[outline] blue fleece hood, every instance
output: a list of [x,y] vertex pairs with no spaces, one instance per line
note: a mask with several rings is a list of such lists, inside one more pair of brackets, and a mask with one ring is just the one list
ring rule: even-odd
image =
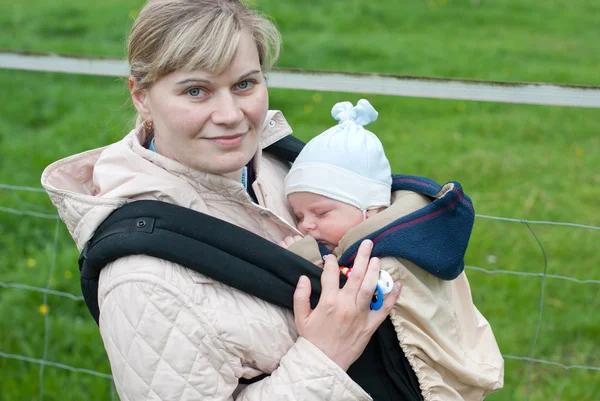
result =
[[423,177],[400,175],[393,175],[392,192],[402,190],[412,191],[431,198],[432,202],[425,207],[398,219],[356,242],[345,251],[339,259],[340,265],[349,266],[353,264],[360,243],[365,239],[371,239],[374,244],[372,256],[379,257],[397,257],[409,260],[431,274],[443,280],[453,280],[464,270],[464,258],[473,226],[475,213],[472,202],[468,196],[464,194],[462,187],[458,182],[450,182],[442,186],[431,180]]

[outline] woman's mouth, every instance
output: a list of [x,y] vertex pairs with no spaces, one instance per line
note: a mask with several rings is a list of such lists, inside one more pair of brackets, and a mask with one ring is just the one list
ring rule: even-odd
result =
[[220,147],[227,148],[232,148],[240,146],[242,143],[246,134],[247,133],[243,133],[239,134],[224,136],[205,138],[214,144]]

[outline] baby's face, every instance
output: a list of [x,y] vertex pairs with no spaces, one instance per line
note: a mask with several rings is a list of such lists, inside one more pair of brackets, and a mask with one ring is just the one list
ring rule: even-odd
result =
[[298,221],[297,229],[305,235],[309,235],[319,242],[323,244],[331,251],[336,247],[341,239],[346,233],[350,229],[360,224],[363,220],[363,215],[361,210],[351,205],[317,194],[306,192],[297,192],[289,195],[288,200]]

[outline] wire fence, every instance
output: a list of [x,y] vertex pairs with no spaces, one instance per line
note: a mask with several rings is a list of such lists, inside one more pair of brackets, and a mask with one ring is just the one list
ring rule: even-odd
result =
[[[407,77],[372,74],[348,74],[335,72],[286,70],[275,70],[268,75],[270,87],[293,89],[367,93],[432,98],[458,99],[544,105],[600,108],[600,87],[531,83],[486,82],[455,79],[441,79],[422,77]],[[466,266],[466,269],[492,275],[515,275],[541,279],[541,285],[535,335],[527,355],[503,355],[505,359],[522,361],[528,363],[526,372],[527,400],[531,392],[531,368],[535,365],[546,365],[568,370],[583,370],[600,373],[600,366],[574,365],[534,357],[544,316],[547,280],[561,280],[580,285],[599,285],[600,280],[577,278],[547,273],[548,259],[546,252],[534,229],[535,226],[547,225],[578,229],[598,231],[600,227],[567,222],[535,221],[477,214],[477,219],[495,220],[507,223],[524,225],[535,240],[544,257],[544,265],[541,273],[496,269],[488,269],[476,266]],[[125,60],[73,57],[50,54],[27,54],[20,52],[0,52],[0,68],[93,75],[125,76],[129,73]],[[47,220],[55,220],[52,255],[48,278],[44,287],[36,286],[25,283],[0,281],[0,288],[4,291],[27,291],[39,293],[43,298],[43,305],[47,305],[50,297],[67,299],[71,302],[83,302],[83,296],[52,289],[52,275],[56,267],[59,238],[60,219],[57,214],[51,213],[21,199],[19,192],[45,192],[40,188],[0,184],[0,190],[8,190],[23,208],[17,209],[0,205],[0,213]],[[44,317],[44,337],[42,351],[38,358],[24,355],[8,353],[0,348],[0,358],[15,360],[39,365],[39,400],[43,401],[45,369],[50,367],[111,380],[112,375],[81,367],[72,366],[48,359],[50,347],[50,327],[49,312]],[[111,400],[118,398],[111,384]]]
[[[565,364],[555,361],[534,358],[544,314],[544,308],[546,280],[550,279],[567,281],[583,285],[600,285],[600,280],[589,279],[583,280],[572,277],[553,274],[547,274],[548,261],[546,252],[533,227],[537,225],[548,225],[600,231],[600,227],[566,222],[540,221],[535,221],[477,214],[477,219],[486,219],[525,225],[537,243],[544,257],[544,265],[541,273],[495,269],[487,269],[475,266],[466,266],[466,269],[492,275],[517,275],[527,277],[536,277],[541,279],[541,286],[536,333],[529,352],[528,356],[502,355],[506,359],[527,362],[527,396],[529,398],[531,382],[531,367],[536,364],[549,365],[567,370],[580,369],[600,372],[600,366],[576,365]],[[60,220],[58,214],[50,214],[37,211],[0,207],[0,212],[43,219],[52,219],[56,221],[54,228],[52,257],[46,287],[38,287],[23,283],[6,282],[0,281],[0,288],[7,290],[32,291],[43,295],[43,305],[48,305],[48,296],[65,298],[74,302],[83,302],[83,297],[79,295],[51,289],[51,278],[55,269],[59,235]],[[105,379],[112,380],[112,375],[81,367],[70,366],[59,362],[47,360],[50,339],[49,312],[44,315],[44,337],[42,354],[40,358],[17,354],[7,353],[0,349],[0,358],[11,359],[39,365],[39,400],[44,401],[44,375],[46,367],[61,369],[76,373],[90,375]],[[0,189],[16,192],[21,191],[44,192],[41,188],[24,187],[0,184]],[[115,400],[116,395],[113,386],[111,386],[111,400]]]

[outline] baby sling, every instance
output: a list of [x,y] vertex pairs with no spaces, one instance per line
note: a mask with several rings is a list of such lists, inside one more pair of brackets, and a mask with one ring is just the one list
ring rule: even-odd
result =
[[[299,277],[304,274],[310,279],[312,287],[311,306],[316,307],[321,290],[320,280],[321,270],[306,260],[244,229],[190,209],[158,201],[137,201],[125,205],[115,211],[99,226],[94,235],[81,252],[79,262],[82,290],[85,301],[95,321],[99,323],[98,290],[98,281],[101,269],[111,262],[128,255],[143,254],[175,262],[225,284],[287,309],[293,310],[293,294]],[[377,401],[391,400],[423,400],[417,378],[400,347],[391,321],[388,317],[372,337],[362,355],[348,370],[348,375]],[[285,160],[293,161],[303,146],[302,142],[293,137],[288,136],[264,150]],[[251,380],[240,379],[240,383],[247,384],[262,379],[265,375]],[[340,276],[341,284],[345,284],[345,278]]]

